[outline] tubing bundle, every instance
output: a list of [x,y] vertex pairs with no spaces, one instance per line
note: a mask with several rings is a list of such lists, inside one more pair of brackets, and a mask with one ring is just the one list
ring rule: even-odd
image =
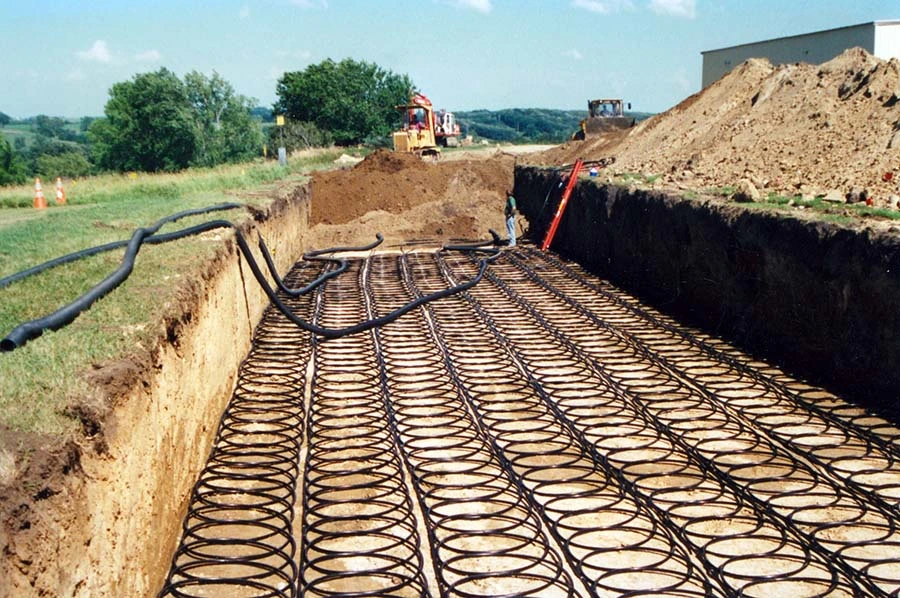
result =
[[[11,351],[38,337],[46,330],[57,330],[69,324],[98,300],[122,284],[131,275],[136,257],[144,243],[154,244],[176,240],[218,228],[232,228],[240,251],[247,262],[255,278],[272,303],[295,324],[303,329],[326,338],[335,338],[368,330],[393,321],[409,311],[426,303],[464,291],[479,283],[488,263],[499,255],[499,250],[493,250],[492,255],[482,260],[480,272],[470,281],[412,301],[387,315],[337,329],[317,326],[296,315],[281,299],[269,283],[255,259],[243,234],[233,223],[225,220],[215,220],[163,235],[154,234],[165,224],[190,216],[242,207],[238,204],[231,203],[180,212],[161,219],[152,225],[136,229],[129,240],[110,243],[66,255],[1,279],[0,287],[57,266],[125,246],[126,252],[118,269],[90,290],[70,303],[48,315],[19,325],[0,341],[0,351]],[[321,257],[330,253],[373,249],[384,240],[378,232],[376,242],[362,247],[337,247],[310,252],[304,255],[304,259],[328,261],[340,264],[339,268],[324,274],[301,289],[288,289],[278,275],[267,247],[260,236],[259,245],[269,269],[279,289],[290,296],[299,296],[307,293],[346,270],[346,260]],[[498,235],[492,231],[495,241]]]

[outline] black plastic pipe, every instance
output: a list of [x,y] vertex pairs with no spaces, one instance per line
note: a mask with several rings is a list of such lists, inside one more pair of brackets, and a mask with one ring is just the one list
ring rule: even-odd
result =
[[478,275],[468,282],[419,298],[400,307],[384,316],[365,321],[355,325],[338,329],[324,328],[308,322],[296,316],[288,306],[281,300],[265,278],[257,262],[253,257],[248,244],[242,233],[230,223],[227,224],[234,229],[237,243],[257,281],[272,303],[293,323],[303,329],[327,339],[337,338],[369,330],[389,323],[415,308],[435,300],[456,294],[470,289],[481,280],[487,268],[488,263],[498,259],[501,250],[493,249],[465,248],[472,251],[491,252],[490,256],[481,259]]
[[310,292],[328,280],[341,274],[348,269],[348,260],[339,258],[321,257],[325,254],[352,251],[365,251],[373,249],[381,244],[384,239],[381,233],[376,233],[376,241],[365,246],[351,247],[335,247],[308,252],[303,255],[303,259],[309,261],[324,261],[339,264],[339,268],[324,273],[304,287],[297,289],[291,289],[286,286],[278,273],[271,255],[261,235],[258,241],[259,248],[264,258],[268,268],[279,289],[286,294],[293,297],[298,297]]
[[[38,337],[46,330],[57,330],[72,322],[84,311],[88,309],[98,300],[116,288],[129,277],[134,265],[134,261],[143,243],[165,224],[189,216],[241,206],[237,204],[224,204],[219,206],[185,211],[168,216],[147,227],[138,228],[126,244],[126,250],[120,265],[116,270],[97,285],[70,303],[43,317],[23,323],[12,330],[0,343],[0,352],[11,351]],[[228,221],[216,220],[159,237],[169,241],[200,233],[225,226],[234,226]],[[160,238],[156,242],[164,242]]]
[[[11,284],[52,268],[72,262],[101,253],[128,246],[129,240],[121,240],[81,250],[59,257],[7,276],[0,279],[0,288],[6,287]],[[186,217],[218,211],[236,209],[244,206],[236,203],[225,203],[210,207],[183,211],[168,217],[164,222],[173,222]],[[168,236],[173,233],[154,235],[144,239],[145,243],[156,244],[174,240]]]
[[[254,257],[244,236],[234,224],[225,220],[215,220],[171,234],[171,240],[218,228],[232,228],[239,248],[257,281],[272,303],[293,323],[303,329],[325,338],[336,338],[365,331],[391,322],[413,309],[432,301],[468,290],[481,280],[489,262],[495,260],[500,254],[499,249],[484,249],[479,247],[496,242],[497,235],[493,230],[494,241],[472,246],[448,246],[448,250],[465,250],[492,253],[480,261],[479,275],[467,282],[414,300],[384,316],[341,329],[324,328],[310,323],[295,315],[288,306],[283,303],[266,279]],[[120,285],[131,274],[136,256],[144,242],[164,224],[185,216],[184,212],[164,218],[151,226],[137,229],[128,242],[125,255],[119,268],[99,284],[69,304],[44,317],[21,324],[8,334],[0,343],[0,351],[11,351],[38,337],[46,330],[56,330],[70,323],[95,302]],[[352,249],[348,248],[334,248],[307,253],[311,258],[330,251]]]

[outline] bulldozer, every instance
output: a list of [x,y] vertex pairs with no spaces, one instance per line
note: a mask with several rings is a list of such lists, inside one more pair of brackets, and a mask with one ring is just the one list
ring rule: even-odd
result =
[[392,136],[394,152],[414,153],[420,156],[438,158],[441,147],[456,147],[459,143],[460,128],[452,113],[442,109],[437,115],[430,100],[424,94],[418,93],[413,96],[408,104],[395,106],[402,114],[403,121],[401,130],[394,132]]
[[[623,102],[621,99],[597,99],[588,101],[588,118],[581,120],[580,129],[573,134],[572,139],[579,140],[613,130],[627,129],[634,126],[636,118],[624,116]],[[628,103],[626,108],[630,109],[632,104]]]

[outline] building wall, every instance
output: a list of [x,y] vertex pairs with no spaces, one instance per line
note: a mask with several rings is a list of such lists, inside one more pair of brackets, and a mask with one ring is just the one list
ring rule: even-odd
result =
[[886,59],[893,57],[900,59],[900,22],[876,23],[875,34],[875,51],[873,55]]
[[[874,22],[859,25],[742,45],[703,52],[702,87],[707,87],[732,69],[750,58],[767,58],[773,65],[798,62],[818,64],[828,61],[849,48],[860,47],[873,54],[879,55],[876,51],[876,29],[880,30],[885,26],[877,26]],[[893,34],[889,31],[881,42],[886,48],[900,43],[900,36]],[[900,32],[899,27],[889,27],[890,30]]]

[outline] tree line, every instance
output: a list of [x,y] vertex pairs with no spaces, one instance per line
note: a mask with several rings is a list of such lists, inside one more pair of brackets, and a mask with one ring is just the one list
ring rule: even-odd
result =
[[[149,172],[181,170],[190,166],[211,166],[227,162],[243,161],[258,155],[262,142],[261,122],[251,114],[255,101],[235,93],[231,85],[214,71],[210,77],[193,70],[182,79],[163,67],[157,71],[135,75],[131,80],[113,84],[102,118],[83,117],[76,131],[65,119],[43,115],[17,122],[0,112],[0,126],[15,126],[20,133],[12,145],[7,138],[0,139],[0,184],[21,183],[36,175],[77,177],[100,172],[145,171]],[[24,132],[31,134],[32,143],[26,144]]]
[[[18,122],[0,111],[0,127],[26,128],[33,141],[27,145],[24,136],[17,136],[13,143],[0,136],[0,184],[23,183],[31,176],[80,176],[91,173],[136,171],[157,172],[243,161],[262,155],[264,147],[284,146],[290,151],[308,147],[369,143],[383,145],[391,130],[399,125],[400,115],[393,107],[406,102],[415,88],[408,75],[398,75],[369,62],[347,59],[337,62],[329,59],[300,71],[283,73],[276,86],[277,101],[271,109],[254,105],[256,101],[236,93],[232,85],[214,71],[210,76],[194,71],[181,78],[164,68],[112,85],[102,118],[84,118],[76,131],[63,119],[44,115]],[[272,126],[276,114],[287,117],[283,127]]]
[[[299,71],[285,72],[276,84],[277,101],[271,108],[257,106],[255,100],[236,93],[232,85],[214,71],[209,75],[193,71],[181,78],[165,68],[135,76],[112,86],[101,118],[85,117],[74,123],[44,114],[18,122],[0,111],[0,127],[18,132],[13,142],[0,135],[0,185],[24,182],[34,175],[76,177],[94,173],[135,171],[158,172],[248,160],[263,154],[263,148],[285,147],[289,150],[331,145],[388,146],[391,132],[400,126],[400,113],[394,107],[406,103],[417,88],[408,75],[395,73],[366,61],[328,59]],[[569,138],[585,113],[572,110],[514,109],[507,110],[455,112],[464,134],[496,141],[557,143]],[[283,126],[274,125],[276,114],[285,118]],[[25,142],[25,130],[32,142]]]
[[[587,117],[587,110],[568,110],[529,108],[524,109],[517,108],[492,111],[488,110],[461,111],[455,113],[464,134],[496,141],[515,143],[561,143],[567,141],[579,129],[581,120]],[[653,114],[641,112],[626,112],[638,121],[648,118]]]

